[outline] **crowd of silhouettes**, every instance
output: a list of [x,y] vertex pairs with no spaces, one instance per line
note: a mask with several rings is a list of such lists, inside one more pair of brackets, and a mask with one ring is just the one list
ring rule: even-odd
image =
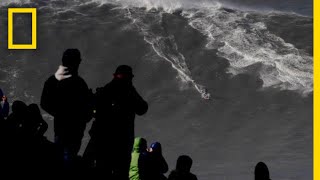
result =
[[48,125],[43,119],[39,107],[35,104],[26,105],[23,101],[14,101],[12,104],[12,112],[9,116],[5,117],[1,120],[0,135],[2,139],[1,158],[1,163],[4,170],[22,170],[30,168],[39,169],[49,168],[54,166],[58,157],[55,152],[54,144],[46,139],[43,134],[48,130]]
[[[82,59],[79,49],[67,49],[63,54],[62,63],[56,72],[46,80],[43,88],[40,105],[43,110],[54,117],[54,142],[48,141],[44,135],[48,128],[48,124],[44,120],[37,104],[28,105],[21,101],[14,101],[11,106],[12,111],[9,116],[9,104],[7,98],[0,88],[1,103],[0,108],[0,136],[4,145],[0,150],[1,157],[0,161],[7,169],[14,170],[32,169],[36,170],[45,169],[52,169],[66,171],[83,169],[92,170],[99,179],[129,180],[197,180],[196,176],[190,172],[192,165],[192,159],[186,155],[180,156],[177,161],[176,168],[170,172],[168,179],[165,175],[169,169],[166,161],[162,154],[162,145],[158,142],[154,142],[148,148],[146,139],[134,136],[134,123],[135,115],[144,115],[148,109],[148,104],[138,93],[132,83],[134,75],[130,66],[121,64],[114,73],[112,81],[97,89],[95,94],[89,89],[85,81],[79,76],[78,71]],[[270,180],[267,166],[260,161],[255,168],[255,180]],[[89,133],[90,140],[82,157],[78,156],[87,123],[94,119]]]

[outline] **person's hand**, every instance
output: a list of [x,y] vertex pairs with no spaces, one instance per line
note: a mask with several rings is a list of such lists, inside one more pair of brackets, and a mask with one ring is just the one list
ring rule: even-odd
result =
[[136,95],[136,90],[133,85],[130,85],[128,88],[129,95],[131,96],[131,97]]
[[70,78],[72,75],[70,74],[68,74],[68,70],[67,70],[68,68],[61,65],[60,65],[56,73],[55,74],[55,78],[59,81],[63,80],[64,79]]

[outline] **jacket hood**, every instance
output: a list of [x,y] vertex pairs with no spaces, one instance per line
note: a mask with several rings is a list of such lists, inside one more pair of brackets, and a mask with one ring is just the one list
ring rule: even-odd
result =
[[147,143],[145,139],[140,137],[136,137],[134,141],[133,150],[133,152],[137,152],[138,153],[143,151],[146,150],[147,146]]
[[150,148],[151,148],[153,153],[159,155],[163,154],[162,153],[162,148],[160,143],[159,142],[155,142],[151,144]]

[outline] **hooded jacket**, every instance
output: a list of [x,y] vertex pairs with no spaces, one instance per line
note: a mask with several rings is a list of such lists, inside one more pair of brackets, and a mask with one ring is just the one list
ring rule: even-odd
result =
[[132,154],[131,158],[132,157],[131,161],[129,174],[130,180],[141,180],[143,179],[141,176],[142,169],[140,168],[143,168],[142,163],[143,158],[140,158],[140,156],[143,156],[146,152],[146,150],[144,149],[142,149],[144,145],[142,144],[144,143],[142,138],[138,137],[136,137],[134,142]]
[[90,92],[86,83],[81,77],[76,74],[69,76],[65,76],[61,75],[60,71],[63,71],[62,67],[60,66],[56,74],[52,76],[45,82],[41,98],[41,107],[47,112],[54,117],[54,128],[55,134],[62,137],[68,136],[72,136],[77,133],[80,137],[85,127],[86,123],[90,120],[92,116],[92,112],[90,96]]

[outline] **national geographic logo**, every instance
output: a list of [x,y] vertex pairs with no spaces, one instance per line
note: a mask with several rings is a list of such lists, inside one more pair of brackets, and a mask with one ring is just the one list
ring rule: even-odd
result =
[[[37,9],[35,8],[8,8],[8,49],[36,49],[37,47]],[[13,23],[13,15],[17,13],[31,13],[32,17],[32,39],[31,44],[14,44],[13,41],[13,30],[14,32]]]

